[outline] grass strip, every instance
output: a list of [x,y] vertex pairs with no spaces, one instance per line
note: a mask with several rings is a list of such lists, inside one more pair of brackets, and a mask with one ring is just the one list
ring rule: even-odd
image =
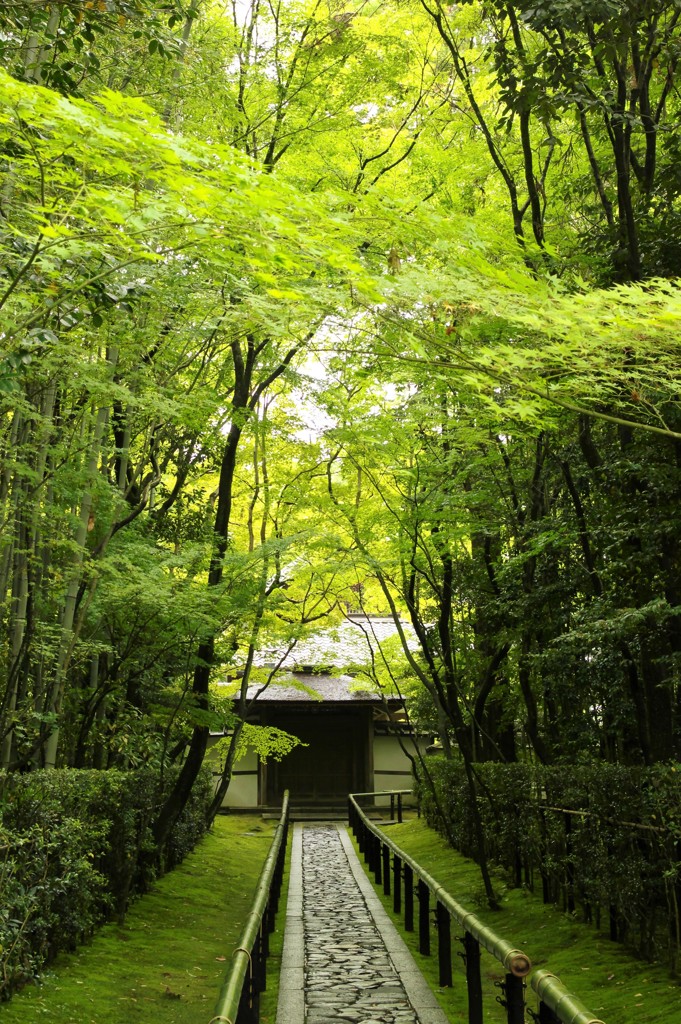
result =
[[[567,987],[598,1017],[611,1024],[681,1024],[681,987],[671,979],[663,965],[641,960],[591,927],[551,906],[545,906],[540,898],[523,888],[512,888],[502,874],[496,873],[493,879],[502,908],[498,913],[488,910],[478,866],[455,851],[421,819],[413,819],[386,829],[386,834],[428,872],[458,901],[473,912],[502,937],[530,956],[534,967],[543,967],[558,975]],[[438,984],[437,939],[434,929],[431,935],[432,957],[423,957],[417,950],[417,934],[404,932],[403,919],[392,914],[392,900],[374,883],[377,893],[388,910],[451,1022],[467,1020],[467,1000],[463,962],[455,954],[463,949],[458,940],[462,929],[453,921],[452,938],[454,983],[451,989],[441,989]],[[501,992],[497,985],[504,979],[503,967],[484,950],[481,960],[485,1024],[501,1024],[506,1020],[504,1008],[496,1001]],[[537,998],[528,986],[527,1000],[530,1008],[537,1010]]]
[[[179,867],[159,880],[150,892],[133,904],[123,925],[106,924],[89,944],[70,954],[60,956],[39,985],[27,986],[8,1003],[0,1006],[0,1024],[25,1024],[43,1020],[52,1024],[134,1024],[137,1020],[146,1024],[194,1024],[211,1018],[216,999],[253,898],[254,892],[277,822],[243,815],[218,816],[212,830]],[[267,980],[277,981],[274,963]]]

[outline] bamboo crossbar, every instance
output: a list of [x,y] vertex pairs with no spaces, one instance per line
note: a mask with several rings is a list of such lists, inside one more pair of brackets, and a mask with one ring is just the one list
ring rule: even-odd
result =
[[287,831],[289,807],[289,792],[285,791],[283,799],[281,816],[259,878],[253,903],[236,947],[233,952],[231,965],[222,987],[216,1004],[212,1021],[225,1021],[236,1022],[243,988],[247,980],[247,976],[253,969],[253,950],[258,939],[269,900],[271,888],[282,844]]
[[415,875],[423,881],[439,903],[441,903],[453,918],[505,967],[508,972],[518,977],[525,977],[531,969],[531,961],[527,955],[499,936],[472,913],[460,904],[413,859],[371,823],[356,802],[355,796],[384,795],[385,794],[352,794],[349,799],[366,827],[385,845],[406,864],[411,868]]
[[580,1000],[571,993],[557,976],[544,969],[536,969],[530,979],[530,985],[539,997],[540,1001],[549,1007],[554,1014],[565,1024],[604,1024],[601,1020],[593,1016]]
[[608,817],[600,815],[597,812],[579,809],[561,807],[543,803],[542,801],[533,800],[528,802],[533,806],[543,810],[559,813],[567,814],[580,817],[590,817],[602,822],[613,825],[617,825],[640,830],[663,834],[669,834],[669,830],[662,827]]

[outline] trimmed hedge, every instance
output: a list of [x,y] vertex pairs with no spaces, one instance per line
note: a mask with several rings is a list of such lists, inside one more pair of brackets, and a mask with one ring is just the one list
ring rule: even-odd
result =
[[[131,896],[145,889],[153,877],[157,855],[149,829],[161,798],[158,775],[153,769],[139,769],[131,772],[60,769],[0,776],[0,1000],[7,1000],[18,987],[36,976],[62,950],[71,950],[111,915],[123,919]],[[206,770],[195,786],[192,797],[163,852],[166,868],[178,863],[204,833],[207,807],[212,793],[212,778]]]
[[[610,764],[540,767],[523,764],[477,763],[477,803],[483,823],[487,857],[510,871],[516,885],[525,884],[533,890],[540,885],[544,901],[558,903],[568,913],[580,912],[585,920],[608,928],[612,940],[627,942],[649,959],[666,953],[673,968],[678,964],[681,951],[681,765],[660,765],[650,768],[633,768]],[[471,796],[461,762],[429,757],[429,771],[437,799],[425,779],[417,785],[421,806],[428,823],[451,838],[458,851],[472,857],[475,849]],[[447,816],[447,828],[440,814]]]

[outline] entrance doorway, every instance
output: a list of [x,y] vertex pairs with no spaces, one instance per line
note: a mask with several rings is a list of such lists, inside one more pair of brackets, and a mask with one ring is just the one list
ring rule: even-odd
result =
[[366,790],[368,774],[370,713],[364,709],[357,709],[354,713],[327,709],[322,713],[312,711],[284,712],[268,716],[268,724],[276,726],[298,737],[305,746],[298,746],[280,762],[269,761],[266,767],[268,805],[278,804],[285,789],[289,788],[292,804],[326,804],[344,801],[348,793]]

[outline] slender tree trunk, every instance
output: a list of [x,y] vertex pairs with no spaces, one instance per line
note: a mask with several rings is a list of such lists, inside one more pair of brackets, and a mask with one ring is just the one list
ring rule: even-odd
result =
[[[257,344],[254,336],[248,335],[245,354],[237,340],[231,346],[235,377],[232,405],[232,420],[222,456],[213,534],[213,552],[208,577],[209,590],[222,585],[225,555],[228,547],[232,508],[234,479],[239,445],[244,427],[267,388],[282,375],[298,351],[298,345],[293,346],[255,387],[253,381],[258,358],[270,342],[266,339]],[[203,762],[209,737],[209,726],[196,724],[194,728],[186,757],[175,785],[167,797],[158,814],[153,830],[158,852],[161,853],[170,833],[186,804]],[[207,711],[210,679],[215,655],[215,633],[202,639],[198,647],[191,695],[199,711]]]
[[[74,629],[79,591],[81,585],[89,520],[92,509],[92,484],[97,474],[104,432],[108,421],[109,409],[101,406],[95,414],[85,472],[85,488],[81,501],[79,519],[74,538],[74,554],[60,619],[60,641],[45,709],[59,717],[63,698],[66,672],[73,647]],[[43,748],[44,767],[56,767],[59,739],[59,725],[58,720],[49,733]],[[112,370],[117,356],[111,355]]]
[[170,95],[163,113],[163,119],[167,126],[173,121],[177,121],[177,116],[173,117],[173,100],[179,93],[179,86],[191,33],[201,0],[195,0],[189,15],[185,18],[172,73]]
[[13,749],[14,731],[12,721],[18,704],[19,680],[24,653],[24,642],[26,634],[26,623],[29,588],[28,583],[28,565],[25,547],[27,538],[21,523],[18,548],[15,554],[11,618],[12,622],[10,656],[8,679],[8,691],[5,698],[6,731],[3,739],[0,763],[6,769],[13,761]]
[[[218,587],[222,581],[224,558],[227,548],[229,528],[231,518],[232,492],[238,447],[242,432],[238,417],[243,410],[243,405],[238,409],[234,408],[235,418],[232,422],[223,454],[218,490],[218,499],[214,529],[214,551],[207,584],[211,588]],[[174,825],[185,806],[202,765],[209,737],[208,725],[194,725],[188,751],[176,783],[161,809],[154,825],[154,835],[159,851],[163,847]],[[215,637],[211,635],[199,643],[192,687],[192,696],[195,706],[201,711],[208,711],[208,697],[211,672],[214,661]]]

